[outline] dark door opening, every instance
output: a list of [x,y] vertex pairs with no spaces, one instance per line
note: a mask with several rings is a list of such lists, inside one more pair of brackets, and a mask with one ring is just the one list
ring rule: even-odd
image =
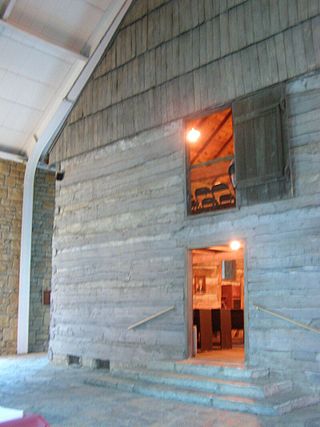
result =
[[238,242],[232,242],[228,244],[192,250],[192,283],[193,353],[196,359],[208,359],[228,363],[244,363],[244,340],[245,336],[244,323],[244,253],[242,245]]

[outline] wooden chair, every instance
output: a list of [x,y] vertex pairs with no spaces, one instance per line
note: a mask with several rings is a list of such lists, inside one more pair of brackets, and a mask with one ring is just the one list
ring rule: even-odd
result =
[[244,313],[243,309],[232,309],[231,312],[231,328],[237,330],[242,330],[243,332],[243,344],[244,342]]

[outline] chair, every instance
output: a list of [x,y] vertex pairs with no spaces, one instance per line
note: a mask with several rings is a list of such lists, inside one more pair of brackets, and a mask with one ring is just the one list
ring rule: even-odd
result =
[[197,328],[197,348],[200,348],[201,346],[201,342],[200,325],[200,313],[199,309],[194,309],[193,312],[193,326],[194,324]]
[[216,202],[214,198],[210,197],[211,198],[204,198],[202,201],[202,208],[206,210],[210,210],[214,208],[215,204],[215,202]]
[[219,345],[221,348],[221,310],[219,309],[212,309],[212,330],[214,335],[216,335],[219,331]]
[[211,197],[211,189],[208,187],[200,187],[195,190],[195,198],[197,206],[197,211],[201,211],[203,207],[202,205],[202,201],[209,197],[210,195]]
[[232,309],[231,312],[231,328],[237,330],[242,330],[243,332],[243,343],[244,341],[244,313],[243,309]]
[[223,194],[225,195],[221,195],[219,199],[220,206],[228,207],[236,205],[235,204],[235,197],[231,194]]
[[222,191],[229,190],[229,188],[227,184],[223,183],[218,183],[220,184],[216,184],[212,186],[211,191],[214,194],[216,192]]

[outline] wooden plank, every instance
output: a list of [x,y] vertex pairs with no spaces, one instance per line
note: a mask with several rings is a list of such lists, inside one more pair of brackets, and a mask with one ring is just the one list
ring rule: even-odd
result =
[[221,54],[222,56],[227,55],[230,51],[230,42],[229,37],[230,39],[229,24],[229,17],[227,12],[220,15],[220,32],[221,36],[220,38]]
[[234,8],[229,11],[229,24],[228,22],[230,33],[229,32],[230,42],[230,52],[234,52],[238,50],[239,48],[239,36],[240,32],[239,31],[237,19],[237,8]]
[[243,5],[241,5],[235,9],[236,13],[236,21],[238,36],[237,35],[238,41],[238,48],[242,48],[246,46],[247,41],[246,32],[247,30],[245,24],[245,9]]
[[303,27],[304,26],[300,25],[295,27],[292,30],[292,37],[294,54],[295,64],[295,74],[301,74],[307,70],[307,63],[306,59],[304,42],[303,35]]
[[245,27],[246,43],[247,45],[251,45],[253,43],[254,39],[254,30],[253,21],[252,6],[252,2],[249,1],[244,3],[243,8],[244,6],[244,11]]
[[181,110],[180,115],[183,117],[194,113],[195,109],[194,104],[194,97],[193,74],[189,73],[179,79],[179,85],[181,100],[182,100],[181,105]]
[[219,17],[217,17],[212,20],[212,33],[213,41],[212,39],[213,51],[213,57],[212,59],[214,60],[220,57],[221,53],[220,46],[220,21]]
[[199,37],[200,49],[199,54],[200,66],[206,64],[207,62],[207,23],[203,23],[199,28],[200,34],[199,32]]
[[298,21],[305,21],[309,16],[309,0],[299,0],[297,3],[297,15]]
[[283,81],[286,80],[287,76],[287,71],[286,56],[284,53],[285,48],[284,43],[284,37],[282,32],[274,37],[275,46],[276,54],[277,68],[279,77],[279,81]]
[[288,10],[290,7],[290,0],[280,0],[282,1],[278,2],[279,10],[279,18],[280,28],[282,31],[287,28],[288,28],[289,24],[289,15]]
[[243,78],[241,63],[241,57],[239,53],[236,53],[232,55],[233,68],[235,72],[234,73],[235,94],[236,97],[242,96],[245,92]]
[[285,53],[287,69],[288,77],[293,77],[295,74],[295,62],[293,46],[292,29],[291,29],[284,32],[284,39]]
[[172,4],[172,37],[176,37],[178,36],[180,32],[179,23],[179,16],[180,12],[179,7],[179,3],[178,1],[174,1]]
[[316,60],[315,53],[312,36],[312,32],[311,21],[310,21],[303,23],[303,29],[302,27],[303,34],[304,50],[306,57],[307,68],[309,71],[314,69],[316,66]]
[[289,26],[291,26],[295,25],[298,21],[298,13],[297,4],[297,0],[291,0],[288,2],[288,6],[289,6],[287,10],[288,18],[288,22]]
[[265,38],[263,20],[263,10],[261,6],[261,1],[257,2],[257,1],[250,2],[252,3],[252,21],[253,25],[254,39],[255,41],[259,41]]
[[270,13],[270,32],[271,34],[275,34],[279,32],[280,30],[280,23],[279,4],[282,3],[277,0],[270,0],[270,9],[269,7]]
[[192,32],[192,48],[191,53],[192,51],[192,68],[195,69],[199,67],[200,63],[199,50],[200,52],[200,30],[199,28],[195,28]]
[[313,17],[317,15],[319,13],[320,5],[318,0],[309,0],[308,7],[309,13],[309,17]]
[[180,34],[185,32],[192,28],[193,23],[192,12],[192,8],[191,4],[193,0],[178,0],[179,4],[179,30]]
[[315,54],[316,62],[316,66],[319,66],[320,64],[320,16],[319,16],[311,20],[313,42]]

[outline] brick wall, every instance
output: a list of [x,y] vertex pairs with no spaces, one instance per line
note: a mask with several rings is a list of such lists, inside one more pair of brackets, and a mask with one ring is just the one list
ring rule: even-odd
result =
[[9,161],[0,160],[0,355],[12,354],[16,352],[18,300],[19,274],[20,241],[21,227],[22,202],[23,192],[24,165]]

